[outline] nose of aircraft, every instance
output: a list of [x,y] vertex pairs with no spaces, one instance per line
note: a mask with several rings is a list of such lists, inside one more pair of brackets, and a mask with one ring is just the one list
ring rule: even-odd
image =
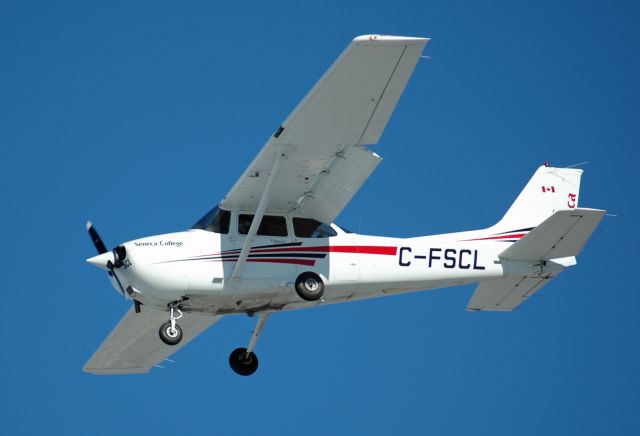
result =
[[107,252],[97,255],[86,260],[89,263],[95,266],[104,270],[109,271],[107,265],[109,261],[114,262],[114,255],[112,251],[107,251]]

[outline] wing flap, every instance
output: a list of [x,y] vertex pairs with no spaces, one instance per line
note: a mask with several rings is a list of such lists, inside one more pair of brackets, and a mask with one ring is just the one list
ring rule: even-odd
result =
[[525,261],[530,260],[547,260],[574,256],[578,255],[605,214],[604,210],[580,208],[572,210],[561,210],[556,212],[520,240],[501,253],[499,257],[515,260]]
[[382,160],[378,155],[360,147],[350,147],[343,153],[336,157],[326,172],[301,200],[299,209],[302,215],[311,216],[318,221],[330,223],[347,204]]
[[178,345],[172,346],[166,345],[160,340],[158,332],[160,325],[168,320],[168,316],[166,312],[143,306],[141,312],[136,314],[132,307],[83,367],[84,371],[95,374],[130,374],[147,373],[151,368],[171,355],[186,345],[202,332],[219,320],[222,316],[186,313],[180,321],[180,325],[183,331],[183,339]]

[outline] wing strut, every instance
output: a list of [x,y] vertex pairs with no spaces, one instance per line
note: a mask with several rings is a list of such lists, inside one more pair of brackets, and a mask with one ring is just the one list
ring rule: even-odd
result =
[[232,280],[240,278],[254,239],[261,223],[266,208],[271,197],[272,188],[281,166],[282,161],[286,158],[286,154],[282,152],[279,146],[276,150],[274,162],[265,187],[257,208],[251,225],[246,237],[240,254],[231,277]]

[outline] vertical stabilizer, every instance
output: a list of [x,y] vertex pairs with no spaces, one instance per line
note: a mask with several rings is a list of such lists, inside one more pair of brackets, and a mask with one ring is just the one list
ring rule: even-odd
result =
[[516,229],[527,229],[535,227],[559,210],[571,210],[578,207],[579,192],[582,169],[558,168],[541,165],[499,223],[492,227],[496,230],[512,231]]

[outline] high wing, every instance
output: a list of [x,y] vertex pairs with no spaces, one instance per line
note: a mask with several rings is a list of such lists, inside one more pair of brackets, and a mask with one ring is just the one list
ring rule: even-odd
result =
[[267,142],[221,203],[224,209],[255,211],[258,207],[277,156],[285,157],[274,180],[265,212],[284,213],[295,211],[301,215],[328,223],[334,220],[377,166],[382,158],[363,146],[377,143],[411,75],[428,39],[424,38],[368,35],[355,38]]
[[84,371],[95,374],[126,374],[147,373],[151,368],[171,355],[184,346],[209,327],[218,321],[222,316],[205,315],[189,313],[185,313],[180,322],[183,332],[183,339],[178,345],[170,346],[163,343],[158,334],[158,326],[167,321],[168,317],[166,312],[143,306],[141,312],[136,314],[132,307],[84,366]]

